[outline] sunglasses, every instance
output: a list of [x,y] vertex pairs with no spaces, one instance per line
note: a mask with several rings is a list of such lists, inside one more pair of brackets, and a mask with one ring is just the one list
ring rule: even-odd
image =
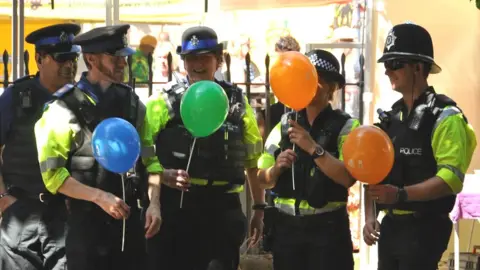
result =
[[68,61],[73,61],[71,62],[76,63],[78,60],[79,55],[76,53],[52,53],[51,55],[54,60],[59,63],[64,63]]
[[409,64],[410,62],[406,60],[400,59],[396,59],[398,60],[389,60],[384,62],[384,65],[385,69],[395,71],[404,68],[406,64]]

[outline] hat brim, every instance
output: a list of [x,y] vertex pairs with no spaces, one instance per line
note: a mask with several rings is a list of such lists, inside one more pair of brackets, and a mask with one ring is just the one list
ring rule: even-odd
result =
[[129,47],[126,47],[116,51],[114,55],[117,56],[129,56],[135,53],[135,50],[134,49]]
[[404,59],[415,60],[424,62],[429,63],[432,65],[430,72],[430,74],[437,74],[441,72],[442,70],[440,66],[434,61],[429,57],[423,55],[417,54],[405,53],[401,53],[395,52],[397,53],[387,53],[377,60],[377,63],[382,63],[391,60]]
[[223,51],[223,45],[221,42],[214,47],[206,49],[207,48],[202,48],[194,50],[190,50],[182,51],[182,47],[180,46],[178,46],[176,51],[177,53],[178,54],[182,56],[187,55],[196,54],[194,55],[200,54],[213,53],[219,51]]
[[57,54],[68,54],[77,53],[77,54],[81,52],[81,47],[78,45],[72,45],[70,50],[68,51],[64,51],[54,52]]
[[77,45],[59,45],[55,46],[46,46],[40,49],[43,51],[47,53],[58,54],[68,54],[77,53],[77,54],[81,52],[81,47]]
[[338,83],[338,88],[342,88],[345,86],[346,82],[344,77],[339,73],[331,71],[318,71],[317,69],[317,73],[321,79],[322,77],[328,81],[332,81]]

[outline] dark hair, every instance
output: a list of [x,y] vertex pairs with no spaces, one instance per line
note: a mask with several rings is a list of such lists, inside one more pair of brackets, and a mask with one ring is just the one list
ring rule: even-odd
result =
[[414,60],[409,60],[407,63],[414,67],[416,66],[414,65],[423,65],[423,69],[422,74],[425,80],[426,79],[427,79],[430,73],[432,66],[432,64],[427,62],[420,61]]
[[217,60],[218,66],[219,67],[221,67],[224,61],[224,57],[223,52],[222,50],[216,50],[218,51],[214,51],[214,54]]
[[[41,58],[45,58],[48,54],[46,51],[42,50],[35,50],[36,57],[37,55]],[[36,62],[38,59],[35,59]]]
[[280,52],[293,51],[300,51],[300,46],[298,42],[294,37],[290,36],[283,36],[276,42],[275,46],[275,50]]
[[[217,61],[218,65],[218,67],[221,67],[224,61],[223,50],[216,50],[214,51],[209,52],[213,54],[214,54],[215,57]],[[181,59],[184,60],[186,55],[181,55]]]
[[425,79],[427,79],[430,73],[432,66],[432,64],[431,63],[423,62],[423,75]]

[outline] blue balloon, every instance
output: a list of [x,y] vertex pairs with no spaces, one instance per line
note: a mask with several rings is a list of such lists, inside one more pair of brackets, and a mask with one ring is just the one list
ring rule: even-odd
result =
[[116,173],[124,173],[133,168],[139,157],[140,153],[140,138],[134,126],[124,119],[118,118],[109,118],[102,121],[95,129],[92,136],[92,148],[95,159],[107,170]]

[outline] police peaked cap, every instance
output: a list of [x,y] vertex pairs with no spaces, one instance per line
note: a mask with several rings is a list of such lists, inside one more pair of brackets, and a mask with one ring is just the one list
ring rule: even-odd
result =
[[434,62],[434,52],[432,39],[428,31],[424,28],[418,25],[411,23],[404,23],[395,26],[391,29],[387,36],[382,57],[376,62],[381,63],[389,60],[402,59],[406,59],[429,63],[432,65],[430,73],[434,74],[441,72],[441,68]]
[[101,27],[95,28],[87,32],[77,36],[74,40],[73,43],[82,47],[82,52],[85,53],[100,54],[105,53],[116,56],[126,56],[134,54],[135,50],[129,47],[128,44],[127,34],[130,27],[130,25],[126,24],[121,24],[123,25],[118,25]]
[[66,24],[57,24],[45,27],[32,32],[26,36],[25,41],[30,44],[34,44],[37,51],[44,51],[48,53],[80,53],[80,47],[73,45],[73,41],[75,36],[80,32],[81,28],[78,24],[64,23]]

